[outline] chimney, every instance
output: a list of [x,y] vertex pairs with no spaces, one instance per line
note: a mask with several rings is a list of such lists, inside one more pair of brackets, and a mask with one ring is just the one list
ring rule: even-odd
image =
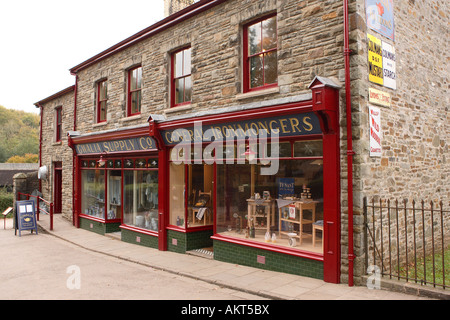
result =
[[167,17],[191,5],[195,2],[197,2],[194,0],[164,0],[164,16]]

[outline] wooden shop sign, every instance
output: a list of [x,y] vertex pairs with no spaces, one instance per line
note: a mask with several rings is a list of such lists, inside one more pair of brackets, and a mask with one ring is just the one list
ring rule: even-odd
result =
[[152,150],[156,149],[156,144],[152,137],[145,136],[144,137],[130,138],[123,139],[110,141],[106,141],[83,144],[76,145],[76,150],[78,155],[96,154],[100,154],[104,152],[109,153],[124,152],[143,151]]
[[321,134],[320,121],[314,113],[310,112],[308,113],[279,116],[268,118],[244,120],[235,122],[215,124],[203,124],[199,121],[192,127],[162,131],[161,133],[163,140],[166,145],[174,145],[180,142],[188,143],[201,142],[208,142],[220,140],[224,141],[228,139],[236,138],[238,139],[255,138],[260,137],[262,131],[266,131],[268,139],[275,134],[281,137],[310,135],[313,134]]

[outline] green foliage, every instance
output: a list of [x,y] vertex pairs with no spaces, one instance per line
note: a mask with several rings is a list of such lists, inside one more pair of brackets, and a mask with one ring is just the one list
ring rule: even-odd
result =
[[38,154],[39,150],[39,123],[40,119],[39,115],[22,111],[13,110],[7,109],[0,105],[0,162],[5,162],[13,156],[24,156],[27,154]]
[[[8,207],[13,207],[14,197],[13,193],[9,193],[5,191],[7,190],[3,188],[0,188],[0,213],[4,212]],[[11,214],[8,214],[7,218],[9,218],[13,216],[13,212],[9,213]],[[4,216],[0,214],[1,218],[2,217]]]

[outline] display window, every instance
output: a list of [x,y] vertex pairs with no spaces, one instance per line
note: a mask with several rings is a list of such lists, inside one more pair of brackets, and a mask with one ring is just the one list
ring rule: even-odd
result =
[[82,159],[81,164],[81,213],[86,216],[102,220],[107,223],[119,221],[126,225],[157,232],[158,228],[158,158],[133,158],[123,157],[112,159]]
[[285,247],[318,253],[323,253],[323,167],[322,140],[312,140],[310,141],[295,141],[281,142],[279,146],[278,171],[272,175],[261,175],[261,169],[264,165],[262,154],[270,153],[270,148],[266,151],[262,150],[258,155],[259,159],[255,164],[217,164],[217,190],[216,233],[228,237],[269,244],[272,246]]
[[213,226],[213,188],[214,166],[205,163],[199,164],[178,164],[171,161],[169,170],[170,180],[170,224],[184,229],[194,227]]
[[[174,147],[171,152],[171,160],[169,164],[170,190],[170,225],[185,229],[189,228],[214,225],[214,234],[243,241],[264,243],[273,247],[284,247],[321,254],[323,249],[323,140],[289,140],[279,142],[276,148],[270,144],[263,144],[257,147],[255,153],[249,152],[249,146],[244,143],[223,146],[223,152],[217,152],[216,161],[212,163],[208,162],[196,161],[191,151],[191,158],[186,158],[187,149]],[[270,167],[273,161],[278,161],[277,170],[269,174],[261,169]],[[253,159],[249,159],[249,153],[253,153]],[[276,156],[270,153],[277,149]]]

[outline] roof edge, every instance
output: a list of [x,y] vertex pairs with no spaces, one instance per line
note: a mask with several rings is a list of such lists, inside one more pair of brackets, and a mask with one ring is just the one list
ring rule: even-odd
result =
[[132,45],[166,29],[182,21],[198,14],[208,9],[227,1],[228,0],[201,0],[163,19],[118,43],[68,70],[74,75],[81,70],[95,63],[108,57],[113,54],[122,50]]
[[60,91],[46,98],[35,103],[34,105],[38,108],[43,104],[48,102],[63,95],[75,90],[75,85],[73,85]]

